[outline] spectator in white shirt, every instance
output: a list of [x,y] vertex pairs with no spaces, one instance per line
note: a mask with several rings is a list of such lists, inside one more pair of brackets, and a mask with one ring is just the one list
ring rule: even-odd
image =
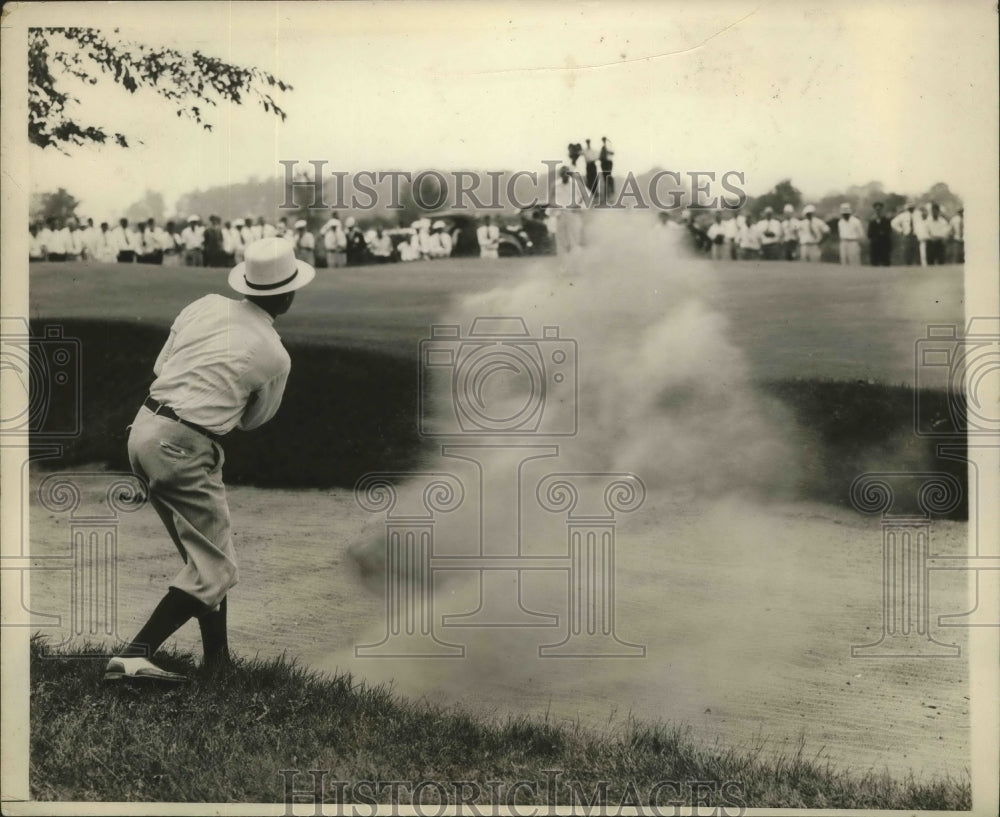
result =
[[95,233],[95,238],[93,242],[93,255],[96,260],[105,263],[111,263],[116,261],[118,249],[113,233],[108,222],[102,222],[99,229]]
[[83,247],[82,256],[84,260],[91,261],[95,260],[96,255],[95,250],[95,241],[97,233],[94,227],[94,223],[92,218],[88,218],[86,224],[79,230],[79,234]]
[[715,212],[713,223],[708,227],[707,236],[711,244],[711,258],[714,260],[721,260],[729,258],[730,249],[728,245],[729,236],[726,224],[728,223],[723,221],[721,212]]
[[47,224],[47,230],[45,236],[45,244],[47,253],[47,257],[49,261],[61,262],[66,260],[67,256],[68,230],[63,224],[54,219],[50,219]]
[[263,236],[263,228],[264,220],[261,215],[255,223],[252,216],[248,216],[245,223],[248,235],[246,242],[248,244],[261,239]]
[[79,260],[84,256],[84,245],[82,236],[75,219],[70,219],[65,229],[64,235],[66,255],[66,260],[70,261]]
[[113,235],[113,240],[116,253],[116,260],[120,263],[130,263],[135,261],[138,244],[136,237],[134,233],[129,226],[127,218],[121,218],[117,227],[112,231]]
[[185,266],[194,267],[204,267],[203,247],[204,239],[204,230],[197,215],[190,215],[187,221],[187,225],[182,232],[182,239],[184,246],[184,260]]
[[492,218],[487,215],[482,223],[477,229],[477,238],[480,249],[480,257],[486,259],[494,259],[498,258],[499,235],[499,230],[497,226],[492,223]]
[[29,261],[45,261],[45,249],[40,236],[40,231],[36,223],[29,224]]
[[327,262],[330,267],[337,268],[345,267],[347,263],[347,237],[337,213],[335,212],[320,229],[320,233],[327,256]]
[[951,230],[951,263],[964,264],[964,207],[959,207],[955,216],[953,216],[950,222]]
[[234,258],[236,264],[243,261],[245,245],[243,234],[244,223],[242,219],[236,219],[232,222],[232,226],[228,229],[229,241]]
[[392,240],[387,234],[385,234],[382,227],[378,226],[371,244],[371,253],[376,263],[385,263],[391,261],[393,251]]
[[431,258],[446,258],[450,257],[452,249],[452,239],[446,228],[446,224],[442,221],[437,221],[432,225],[430,239],[429,254]]
[[927,240],[929,236],[927,225],[927,218],[925,209],[926,205],[923,205],[915,209],[913,216],[913,230],[918,242],[919,257],[921,266],[927,266]]
[[782,228],[782,233],[783,255],[784,259],[790,261],[795,260],[799,257],[798,246],[797,218],[795,218],[793,205],[785,204],[783,212],[783,217],[781,222]]
[[927,233],[926,246],[926,260],[928,265],[941,265],[945,263],[945,251],[947,242],[951,235],[951,226],[948,219],[942,214],[938,203],[930,203],[930,217],[926,220],[925,227]]
[[822,259],[820,245],[824,238],[829,232],[829,227],[825,222],[815,216],[815,206],[807,205],[803,210],[803,217],[795,223],[802,261],[818,262]]
[[891,229],[901,237],[900,243],[902,250],[901,261],[903,265],[914,265],[918,263],[919,257],[919,249],[918,240],[915,229],[917,219],[914,202],[908,201],[903,210],[896,214],[891,221]]
[[308,225],[305,220],[301,219],[295,223],[295,234],[294,239],[295,257],[300,260],[313,266],[315,257],[315,236],[307,229]]
[[838,236],[840,243],[840,264],[845,265],[861,265],[861,242],[865,236],[865,231],[862,223],[858,217],[853,215],[851,205],[845,202],[840,205],[840,218],[837,222]]
[[781,252],[783,230],[781,222],[774,215],[773,209],[769,206],[764,209],[759,226],[762,255],[765,260],[778,260]]
[[288,234],[289,232],[287,224],[287,220],[284,216],[279,219],[275,229],[275,237],[288,238]]
[[741,260],[755,260],[760,257],[761,247],[761,231],[759,226],[755,223],[752,214],[746,214],[742,226],[738,227],[737,240]]

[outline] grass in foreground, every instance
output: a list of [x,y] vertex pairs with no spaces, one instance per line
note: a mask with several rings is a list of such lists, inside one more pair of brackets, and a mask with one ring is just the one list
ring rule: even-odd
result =
[[[170,691],[105,686],[101,680],[105,662],[48,654],[44,640],[36,636],[31,647],[31,792],[37,800],[222,802],[283,802],[291,769],[300,771],[292,782],[296,789],[314,789],[308,770],[325,770],[325,800],[329,803],[435,803],[492,805],[553,804],[578,807],[631,805],[724,806],[734,814],[742,807],[778,807],[967,810],[972,806],[968,779],[896,780],[883,773],[850,774],[799,754],[781,757],[701,746],[688,729],[631,722],[607,734],[523,717],[483,720],[461,712],[400,699],[385,688],[355,683],[350,675],[322,676],[284,660],[237,660],[234,672],[212,683],[198,673],[193,656],[168,652],[159,656],[161,665],[193,676],[189,687]],[[407,781],[399,785],[378,787],[373,781]],[[430,781],[414,795],[420,781]]]

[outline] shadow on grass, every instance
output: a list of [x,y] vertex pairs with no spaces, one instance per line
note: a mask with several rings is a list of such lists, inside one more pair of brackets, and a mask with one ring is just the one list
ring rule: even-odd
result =
[[[418,433],[417,360],[381,352],[305,343],[287,344],[293,365],[283,404],[274,420],[251,433],[234,432],[225,439],[227,483],[284,488],[351,488],[364,473],[381,470],[406,471],[416,467],[423,450]],[[790,411],[804,445],[797,449],[798,497],[849,507],[851,482],[862,473],[875,471],[944,472],[956,478],[963,489],[962,503],[946,515],[954,519],[967,519],[965,440],[918,437],[914,432],[914,391],[911,387],[798,378],[758,384],[762,391]],[[126,431],[152,382],[152,364],[167,334],[162,328],[133,323],[86,320],[44,321],[44,325],[61,325],[65,337],[79,339],[82,352],[81,435],[66,442],[58,467],[102,462],[115,470],[127,470]],[[918,393],[929,416],[948,413],[948,394],[925,390]],[[52,421],[69,422],[77,407],[64,400],[49,407]],[[895,514],[916,511],[915,497],[899,496]],[[955,456],[943,457],[936,453],[941,442],[948,442]],[[39,447],[46,439],[37,437],[32,444]]]

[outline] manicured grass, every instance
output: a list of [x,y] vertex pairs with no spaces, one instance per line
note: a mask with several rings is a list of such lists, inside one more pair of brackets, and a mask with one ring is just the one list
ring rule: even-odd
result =
[[[288,662],[238,659],[232,672],[214,680],[200,674],[191,655],[162,652],[161,665],[192,675],[193,684],[174,691],[103,685],[103,661],[45,655],[45,643],[36,636],[31,647],[31,794],[37,800],[205,802],[283,802],[286,776],[296,769],[295,789],[313,789],[308,770],[326,771],[326,802],[392,802],[391,786],[376,795],[359,781],[406,781],[396,795],[405,806],[420,781],[439,781],[443,788],[425,787],[426,802],[456,803],[456,791],[481,806],[552,803],[582,807],[603,790],[607,806],[649,804],[651,793],[665,813],[671,803],[692,806],[765,807],[966,810],[972,806],[968,779],[895,780],[880,773],[850,774],[802,754],[773,756],[762,745],[747,753],[702,745],[690,730],[665,723],[648,724],[631,721],[602,733],[547,719],[513,718],[476,719],[461,711],[401,699],[386,688],[356,683],[350,675],[321,676]],[[339,791],[334,781],[349,781]]]

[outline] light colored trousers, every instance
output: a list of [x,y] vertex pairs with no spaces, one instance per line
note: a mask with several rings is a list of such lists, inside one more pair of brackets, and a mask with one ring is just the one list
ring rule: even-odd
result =
[[170,584],[214,608],[238,581],[238,572],[231,533],[230,516],[222,474],[224,455],[222,447],[202,434],[176,421],[152,413],[149,409],[141,407],[133,423],[128,441],[128,454],[133,471],[148,482],[150,502],[159,515],[185,564]]
[[818,244],[804,243],[800,245],[800,250],[801,260],[809,262],[821,262],[821,250]]
[[841,240],[840,245],[840,263],[843,265],[860,265],[861,261],[860,243],[855,240]]
[[557,254],[565,254],[575,251],[582,245],[583,221],[582,215],[579,211],[571,210],[562,210],[558,215],[556,227]]

